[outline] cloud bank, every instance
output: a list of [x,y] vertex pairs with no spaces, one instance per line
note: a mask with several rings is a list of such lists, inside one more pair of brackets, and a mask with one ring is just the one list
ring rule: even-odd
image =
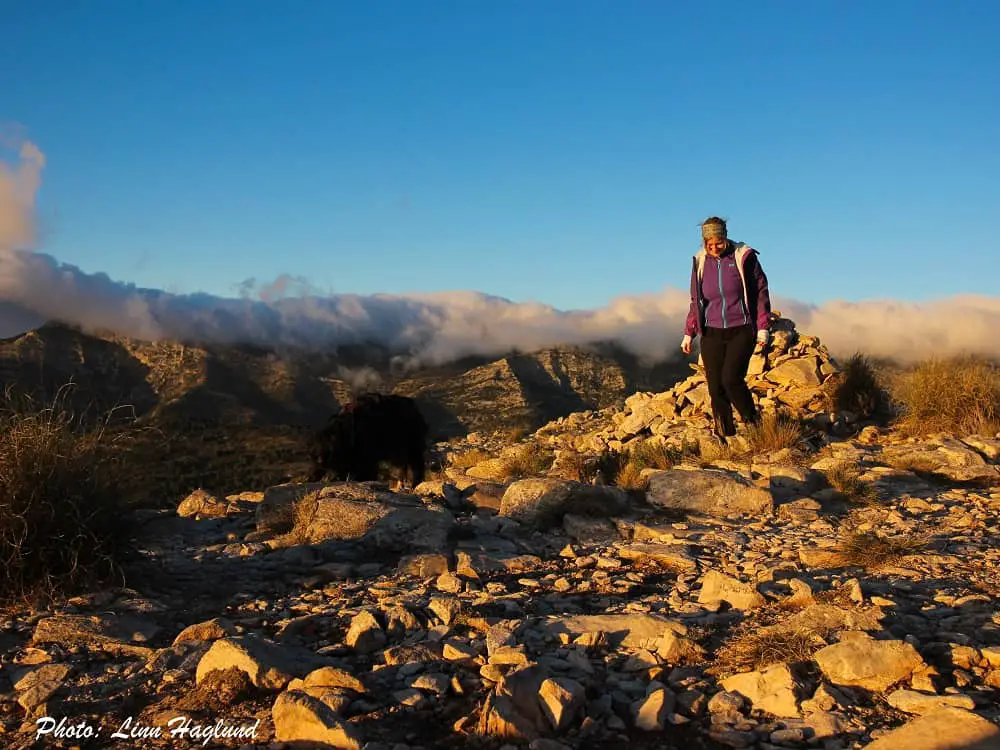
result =
[[[688,306],[687,290],[665,289],[661,293],[617,297],[601,309],[562,311],[540,303],[518,303],[475,291],[398,295],[321,294],[304,279],[286,275],[264,286],[247,279],[234,299],[202,294],[173,294],[117,281],[102,273],[88,273],[34,249],[33,216],[46,158],[34,144],[0,139],[0,144],[15,154],[12,165],[0,161],[0,337],[12,336],[51,320],[68,323],[89,331],[109,331],[146,340],[173,339],[196,343],[248,343],[271,347],[325,348],[348,343],[378,342],[403,355],[412,364],[440,364],[462,356],[500,354],[515,348],[524,351],[555,345],[583,345],[596,341],[612,341],[648,361],[677,355]],[[832,302],[817,306],[775,296],[773,306],[795,322],[800,332],[818,336],[835,357],[859,351],[907,362],[928,356],[973,353],[1000,358],[1000,298],[965,295],[919,303],[894,301]]]

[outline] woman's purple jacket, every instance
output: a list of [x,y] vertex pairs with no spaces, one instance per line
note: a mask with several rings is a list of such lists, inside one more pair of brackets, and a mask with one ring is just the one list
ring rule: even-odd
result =
[[[753,331],[768,330],[770,325],[771,307],[767,278],[758,260],[758,252],[744,243],[734,243],[734,256],[742,287],[745,309],[751,312],[749,323]],[[703,247],[693,258],[690,295],[691,301],[685,327],[685,335],[693,336],[702,334],[706,325],[705,319],[706,303],[701,284],[707,254]]]

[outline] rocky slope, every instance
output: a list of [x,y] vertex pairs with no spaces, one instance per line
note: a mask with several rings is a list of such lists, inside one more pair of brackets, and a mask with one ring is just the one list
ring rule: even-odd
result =
[[[1,624],[0,712],[6,747],[28,748],[44,728],[40,746],[108,746],[115,731],[151,747],[194,747],[214,727],[208,746],[251,747],[310,741],[329,747],[389,750],[448,748],[774,748],[971,750],[1000,747],[1000,435],[907,439],[843,413],[811,411],[825,403],[822,388],[836,373],[819,342],[799,336],[789,323],[789,337],[758,364],[757,391],[771,402],[797,409],[816,427],[799,446],[748,456],[737,449],[713,460],[698,373],[668,392],[636,394],[625,408],[576,413],[503,450],[476,434],[455,455],[473,448],[490,457],[477,463],[453,462],[442,477],[404,493],[376,483],[290,484],[224,497],[196,491],[174,510],[137,513],[136,556],[128,565],[128,588],[98,591],[38,610],[14,609]],[[566,479],[571,459],[649,442],[704,446],[673,467],[645,470],[643,490]],[[556,461],[521,478],[510,477],[510,455],[557,447]],[[101,735],[89,742],[55,735],[61,720]]]
[[364,386],[413,396],[430,422],[434,439],[447,440],[475,431],[493,432],[514,427],[531,428],[581,409],[616,406],[634,391],[664,388],[683,376],[683,363],[644,364],[614,347],[552,349],[528,354],[513,354],[494,360],[468,359],[403,375],[394,373],[390,353],[376,346],[343,347],[334,352],[270,351],[238,346],[205,348],[173,342],[145,342],[112,335],[94,337],[60,325],[52,325],[0,342],[0,388],[25,392],[48,404],[57,396],[89,418],[103,417],[110,409],[119,423],[136,418],[148,428],[133,445],[144,482],[153,477],[159,490],[176,495],[201,487],[224,493],[265,486],[297,477],[306,471],[304,437],[351,397],[353,387]]

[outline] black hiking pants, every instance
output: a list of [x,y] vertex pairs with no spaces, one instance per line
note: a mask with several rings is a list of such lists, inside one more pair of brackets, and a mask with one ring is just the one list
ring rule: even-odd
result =
[[733,411],[734,406],[745,424],[756,424],[760,419],[751,393],[746,383],[747,370],[755,347],[755,336],[749,324],[730,328],[705,328],[702,336],[701,351],[715,423],[716,433],[721,436],[731,436],[736,434]]

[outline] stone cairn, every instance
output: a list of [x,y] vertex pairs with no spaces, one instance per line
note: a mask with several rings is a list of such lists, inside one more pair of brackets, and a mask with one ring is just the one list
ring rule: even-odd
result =
[[[764,413],[780,410],[795,418],[811,419],[818,424],[829,425],[838,417],[829,413],[829,392],[839,372],[838,366],[817,337],[799,334],[793,321],[775,312],[772,316],[772,334],[770,346],[763,352],[754,355],[749,365],[747,383]],[[659,393],[638,392],[626,399],[624,409],[613,416],[614,429],[604,432],[607,438],[623,442],[645,433],[667,437],[673,435],[678,424],[685,422],[699,426],[711,424],[711,403],[703,365],[700,356],[697,364],[691,364],[693,374],[667,391]]]

